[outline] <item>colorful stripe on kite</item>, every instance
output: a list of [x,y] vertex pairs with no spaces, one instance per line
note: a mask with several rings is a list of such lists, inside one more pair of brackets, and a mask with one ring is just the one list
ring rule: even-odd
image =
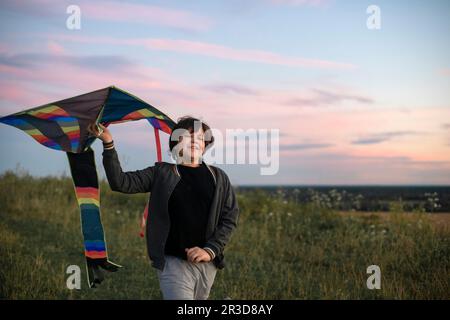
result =
[[80,136],[80,129],[78,121],[76,118],[70,116],[66,111],[59,107],[55,105],[52,105],[28,112],[26,113],[40,119],[52,121],[56,122],[60,127],[61,129],[69,139],[71,144],[71,151],[76,152],[78,148]]
[[163,115],[159,115],[149,110],[150,109],[142,108],[144,109],[140,109],[127,114],[120,119],[123,120],[136,120],[146,118],[154,117],[164,120],[164,116]]
[[98,259],[107,258],[106,243],[105,245],[103,229],[95,226],[101,226],[100,212],[99,189],[92,187],[76,187],[76,194],[81,213],[82,230],[84,238],[85,256],[92,259]]
[[146,108],[144,108],[132,112],[125,115],[121,118],[117,120],[113,121],[109,121],[109,123],[119,123],[143,119],[148,119],[153,126],[169,134],[171,133],[171,129],[167,124],[168,119],[163,115],[159,115],[153,112]]
[[164,120],[162,120],[155,118],[149,118],[148,120],[153,127],[162,131],[168,134],[171,134],[171,129]]
[[62,150],[61,146],[53,140],[44,135],[38,128],[32,125],[27,121],[22,118],[14,116],[10,116],[2,119],[2,122],[15,127],[23,131],[29,135],[39,143],[47,147],[58,150]]
[[[22,130],[38,142],[47,147],[58,150],[64,150],[64,148],[54,139],[61,138],[61,134],[65,134],[70,141],[70,150],[65,150],[66,151],[76,152],[78,150],[80,135],[80,130],[78,120],[70,115],[61,108],[55,105],[48,106],[26,112],[22,112],[16,115],[9,116],[2,118],[2,122]],[[48,125],[49,122],[54,124],[61,130],[59,136],[56,132],[54,137],[50,137],[42,132],[44,126]],[[38,120],[35,124],[30,123],[31,120],[27,120],[26,114]],[[40,125],[36,125],[36,123],[40,123]]]

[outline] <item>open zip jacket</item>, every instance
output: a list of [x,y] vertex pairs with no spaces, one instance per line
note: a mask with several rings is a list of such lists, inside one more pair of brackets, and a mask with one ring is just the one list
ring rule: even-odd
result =
[[[112,148],[103,150],[103,163],[109,184],[113,191],[125,193],[145,193],[150,192],[149,211],[146,227],[147,250],[153,267],[163,270],[165,265],[164,252],[165,245],[170,229],[170,220],[168,210],[168,202],[172,192],[181,177],[175,164],[164,162],[158,162],[154,165],[141,170],[123,172],[120,163],[116,149]],[[206,230],[206,243],[204,247],[211,249],[215,255],[213,262],[221,270],[224,266],[224,248],[237,224],[239,209],[235,193],[227,175],[222,169],[205,163],[212,174],[215,182],[215,189]]]

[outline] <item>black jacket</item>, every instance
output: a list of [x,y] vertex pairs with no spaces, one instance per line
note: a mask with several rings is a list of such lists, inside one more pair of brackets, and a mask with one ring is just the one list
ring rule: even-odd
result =
[[[157,162],[153,165],[142,170],[123,172],[115,148],[103,151],[103,163],[108,181],[112,190],[124,193],[145,193],[150,192],[149,211],[146,227],[147,250],[153,267],[163,270],[165,265],[164,248],[170,227],[170,222],[168,210],[168,202],[171,194],[180,178],[176,165],[165,162]],[[213,175],[216,186],[211,206],[208,224],[206,230],[206,242],[205,246],[213,250],[215,254],[214,264],[221,270],[224,266],[224,257],[223,252],[237,223],[239,212],[236,196],[228,177],[223,170],[214,166],[206,165]]]

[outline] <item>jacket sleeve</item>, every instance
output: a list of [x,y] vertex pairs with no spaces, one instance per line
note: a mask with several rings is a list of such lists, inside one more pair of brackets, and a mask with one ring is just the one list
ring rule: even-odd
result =
[[210,239],[207,240],[205,247],[212,249],[216,257],[223,254],[224,248],[229,241],[232,233],[237,225],[239,213],[239,209],[237,199],[234,191],[228,177],[226,177],[225,190],[225,196],[223,208],[219,216],[218,224],[216,230]]
[[103,163],[108,181],[110,186],[113,191],[132,194],[133,193],[145,193],[150,192],[154,180],[155,170],[155,165],[142,170],[123,172],[121,166],[116,150],[113,148],[103,151]]

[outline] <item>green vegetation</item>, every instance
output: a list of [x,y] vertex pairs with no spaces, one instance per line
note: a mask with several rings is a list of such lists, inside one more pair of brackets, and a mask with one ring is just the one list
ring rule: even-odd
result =
[[[362,216],[342,215],[324,206],[287,200],[282,196],[255,189],[238,195],[241,213],[238,227],[226,250],[226,268],[218,272],[211,294],[212,299],[230,298],[235,299],[450,299],[449,274],[450,261],[449,230],[434,228],[427,214],[422,212],[405,214],[393,202],[389,219],[383,219],[376,215],[367,214]],[[148,195],[128,195],[111,192],[106,182],[102,182],[102,213],[108,244],[110,259],[124,266],[118,273],[106,274],[106,280],[99,288],[89,289],[86,284],[79,212],[70,178],[64,177],[36,178],[28,175],[8,172],[0,177],[0,298],[7,299],[161,299],[155,270],[150,267],[144,240],[139,237],[139,221]],[[82,268],[82,290],[70,290],[66,289],[66,267],[75,264]],[[374,264],[381,267],[381,290],[368,290],[366,286],[366,267]]]

